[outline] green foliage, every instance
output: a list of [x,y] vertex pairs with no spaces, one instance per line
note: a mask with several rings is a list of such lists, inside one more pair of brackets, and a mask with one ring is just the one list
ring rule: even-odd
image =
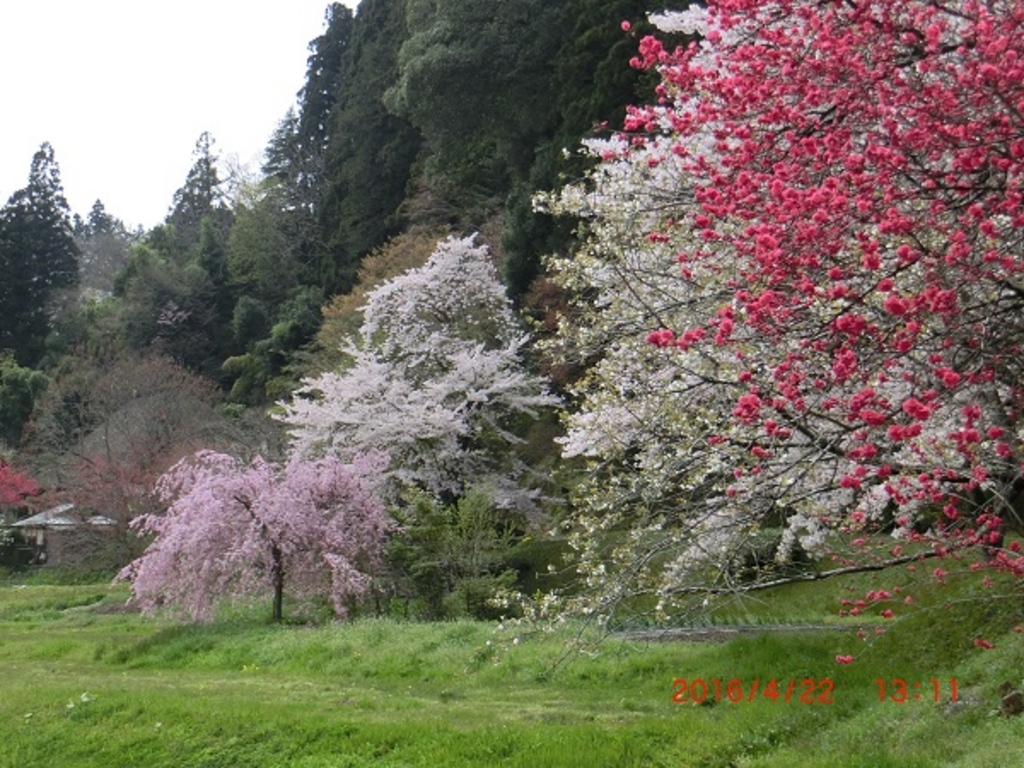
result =
[[[559,113],[559,134],[556,142],[572,150],[574,142],[604,123],[616,130],[625,116],[625,107],[634,103],[641,103],[653,93],[654,82],[650,74],[642,74],[628,65],[630,58],[636,54],[638,39],[655,31],[647,19],[648,14],[680,4],[669,0],[566,0],[564,22],[569,29],[555,62],[555,87],[559,97],[555,100]],[[624,33],[619,26],[624,19],[632,24],[631,33]]]
[[[159,352],[216,381],[220,375],[221,363],[232,350],[231,320],[234,301],[231,294],[234,263],[229,234],[234,216],[225,201],[218,176],[212,138],[205,132],[197,142],[193,165],[182,188],[175,193],[174,206],[163,225],[153,229],[142,243],[133,248],[125,265],[113,279],[114,293],[118,300],[120,334],[128,348],[138,353]],[[249,235],[248,243],[257,238]]]
[[77,284],[79,250],[74,241],[69,207],[63,193],[59,169],[51,146],[45,142],[33,157],[27,186],[13,194],[0,211],[0,318],[0,351],[11,351],[21,365],[32,367],[41,360],[44,350],[44,342],[50,326],[49,317],[62,291]]
[[528,310],[537,309],[529,304],[527,297],[529,289],[540,273],[543,255],[566,250],[566,244],[570,242],[571,229],[564,220],[555,220],[551,217],[534,211],[533,197],[539,188],[551,189],[553,172],[549,164],[541,165],[543,158],[538,158],[538,163],[533,170],[529,183],[520,183],[513,188],[506,202],[506,226],[502,241],[502,248],[505,258],[502,270],[504,279],[509,288],[509,294]]
[[273,383],[288,367],[294,354],[311,340],[320,324],[320,309],[324,296],[307,261],[318,247],[314,224],[309,207],[295,196],[307,194],[295,186],[313,182],[300,173],[297,178],[283,181],[268,179],[255,193],[255,199],[237,208],[227,247],[228,288],[236,298],[231,313],[231,354],[221,366],[231,385],[231,399],[256,405],[285,395],[294,384],[294,376]]
[[222,234],[218,231],[213,218],[206,216],[200,220],[199,237],[195,247],[195,263],[206,272],[212,283],[219,289],[223,289],[227,276],[227,261],[226,246]]
[[277,321],[271,331],[271,337],[281,344],[281,349],[294,349],[307,342],[312,338],[320,324],[320,306],[324,300],[323,292],[317,287],[305,287],[295,291],[278,309]]
[[395,78],[383,97],[390,112],[408,119],[424,137],[423,149],[413,170],[412,188],[402,209],[410,221],[430,226],[445,225],[465,231],[488,230],[500,222],[506,199],[514,185],[526,182],[537,146],[553,132],[557,107],[552,95],[552,63],[566,29],[562,14],[564,0],[493,4],[484,0],[460,0],[444,3],[416,0],[407,4],[407,35],[399,53]]
[[574,569],[569,564],[571,556],[571,549],[564,538],[523,536],[513,547],[506,558],[507,565],[518,573],[515,588],[524,594],[532,595],[560,590],[570,590],[577,577]]
[[291,296],[277,307],[273,319],[266,304],[243,294],[236,303],[231,326],[236,346],[247,351],[227,358],[221,368],[231,382],[230,398],[237,403],[260,404],[285,397],[297,384],[297,377],[291,369],[290,362],[295,352],[312,340],[320,324],[320,306],[323,301],[323,294],[318,288],[301,287],[294,290]]
[[225,201],[217,170],[217,157],[213,151],[213,139],[204,132],[197,143],[193,164],[182,187],[175,194],[173,207],[164,224],[153,229],[141,243],[132,248],[126,264],[113,279],[114,296],[118,299],[118,334],[127,348],[138,353],[156,352],[170,356],[179,363],[214,380],[219,376],[221,363],[229,353],[232,340],[229,331],[233,303],[228,282],[230,265],[228,235],[233,216]]
[[101,299],[112,294],[114,276],[127,262],[131,245],[138,240],[139,233],[130,233],[122,221],[108,213],[101,201],[97,199],[85,221],[75,215],[75,240],[80,251],[79,268],[79,300]]
[[[217,168],[219,157],[214,151],[215,139],[207,132],[203,132],[197,140],[193,153],[193,164],[187,175],[183,186],[174,193],[172,208],[165,221],[173,235],[171,254],[179,258],[189,253],[198,246],[202,249],[201,241],[204,237],[201,231],[203,221],[208,220],[215,230],[214,238],[222,241],[230,227],[232,215],[225,198]],[[219,277],[215,272],[210,277]]]
[[319,270],[325,259],[325,239],[319,219],[321,202],[328,182],[325,170],[326,126],[329,122],[325,114],[314,119],[303,113],[303,120],[314,123],[318,130],[313,137],[306,135],[299,116],[291,109],[279,126],[266,150],[265,178],[256,191],[258,197],[250,204],[242,204],[236,199],[236,216],[252,218],[247,222],[236,221],[232,235],[233,281],[246,283],[268,296],[289,292],[297,282],[314,285],[319,283]]
[[269,332],[271,325],[268,308],[265,303],[248,295],[242,295],[235,304],[231,324],[232,335],[235,345],[243,349],[252,343],[266,336]]
[[20,572],[32,561],[32,549],[27,545],[19,531],[15,529],[0,526],[0,568],[12,572]]
[[115,280],[115,294],[119,299],[119,332],[126,346],[137,353],[158,352],[168,356],[192,370],[211,376],[216,376],[226,345],[228,323],[223,319],[219,305],[220,290],[205,270],[197,264],[181,261],[165,248],[177,239],[167,226],[153,231],[145,244],[134,247],[128,263]]
[[31,415],[36,399],[45,389],[48,382],[47,377],[42,372],[18,365],[13,356],[0,356],[0,441],[5,442],[8,446],[17,447],[20,441],[22,429]]
[[267,156],[266,169],[270,175],[280,178],[293,177],[302,162],[301,155],[316,156],[323,152],[328,140],[330,116],[339,98],[339,83],[344,82],[346,67],[351,66],[350,51],[355,23],[352,8],[333,1],[325,11],[325,31],[309,45],[310,55],[307,61],[306,81],[299,94],[300,110],[298,115],[292,114],[295,126],[289,130],[284,126],[276,135]]
[[410,0],[407,4],[407,24],[410,32],[399,53],[397,83],[386,93],[385,102],[392,111],[407,118],[422,131],[429,145],[447,167],[479,162],[479,156],[503,148],[503,161],[513,167],[520,167],[514,154],[519,142],[530,143],[550,128],[555,106],[550,96],[550,62],[560,43],[559,14],[564,3],[541,0],[496,4],[487,0],[451,0],[442,4],[429,0]]
[[409,506],[392,513],[402,530],[387,546],[387,560],[393,571],[397,597],[417,604],[423,618],[437,619],[467,616],[474,618],[495,618],[501,612],[489,603],[498,591],[512,588],[517,574],[507,563],[517,533],[505,514],[499,514],[488,494],[476,488],[452,505],[443,505],[425,494],[418,494]]
[[126,340],[122,331],[120,301],[110,296],[101,299],[88,298],[69,308],[54,318],[53,327],[46,341],[47,349],[46,370],[50,372],[60,369],[69,356],[86,357],[93,359],[103,359],[115,356],[126,349]]
[[252,206],[238,206],[227,244],[227,266],[228,282],[233,289],[243,294],[242,298],[253,298],[273,305],[282,301],[294,289],[303,273],[301,266],[293,256],[292,238],[286,228],[288,212],[281,209],[283,201],[280,188],[272,187]]
[[358,19],[334,84],[337,100],[330,114],[330,133],[325,158],[327,178],[319,216],[328,250],[320,266],[320,283],[328,293],[346,292],[353,284],[361,257],[382,244],[399,230],[399,209],[405,197],[411,167],[420,147],[419,134],[407,121],[388,112],[380,97],[393,83],[396,75],[398,50],[405,35],[404,4],[386,0],[363,0],[360,5]]
[[232,382],[229,397],[233,405],[240,405],[246,403],[258,403],[263,401],[266,395],[266,386],[271,376],[271,370],[268,366],[267,357],[256,352],[249,352],[229,357],[223,363],[222,370]]
[[[629,66],[629,59],[636,54],[638,39],[654,30],[646,15],[676,4],[662,0],[565,0],[559,22],[562,33],[547,92],[556,114],[551,129],[536,139],[534,158],[527,178],[511,188],[506,207],[506,227],[502,243],[506,261],[504,269],[511,296],[521,299],[539,273],[542,255],[568,250],[573,226],[532,210],[532,196],[538,191],[550,191],[578,178],[589,164],[577,151],[581,139],[620,128],[627,105],[651,102],[655,80],[651,73],[641,73]],[[625,19],[633,25],[631,34],[624,33],[619,24]]]

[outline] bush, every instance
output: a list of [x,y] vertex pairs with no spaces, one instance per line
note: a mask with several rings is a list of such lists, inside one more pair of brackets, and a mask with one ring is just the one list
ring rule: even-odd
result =
[[417,495],[407,508],[393,513],[401,527],[401,532],[392,539],[387,549],[387,561],[391,569],[391,595],[412,607],[424,619],[433,620],[466,617],[481,619],[497,618],[501,612],[490,605],[490,600],[497,592],[515,585],[517,574],[509,561],[517,536],[516,527],[497,511],[490,496],[484,491],[472,490],[452,505],[444,505],[423,494]]
[[13,529],[0,527],[0,568],[9,573],[19,571],[27,567],[31,559],[31,551],[20,532]]

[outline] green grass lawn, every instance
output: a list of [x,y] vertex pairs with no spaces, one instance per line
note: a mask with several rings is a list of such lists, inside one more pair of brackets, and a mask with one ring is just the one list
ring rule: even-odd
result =
[[[1011,629],[1021,617],[1019,600],[990,601],[949,601],[890,623],[885,634],[858,639],[852,631],[751,634],[720,644],[612,641],[554,668],[566,650],[565,637],[543,635],[521,639],[482,622],[420,624],[372,619],[319,627],[265,625],[250,615],[199,627],[152,620],[118,610],[125,590],[102,585],[0,586],[0,767],[157,766],[593,766],[1006,766],[1024,754],[1024,719],[998,715],[1000,683],[1021,685],[1024,674],[1024,636]],[[816,620],[835,585],[803,585],[777,598],[781,616]],[[879,702],[877,679],[923,682],[918,701]],[[706,681],[708,699],[703,705],[671,703],[675,678]],[[804,678],[813,681],[813,704],[799,703]],[[974,628],[996,647],[987,651],[973,645]],[[950,678],[957,680],[959,703],[949,703]],[[940,680],[941,702],[933,701],[930,679]],[[776,679],[777,699],[765,698],[763,688]],[[855,654],[854,664],[837,665],[835,656]],[[789,680],[796,681],[788,702],[784,701]]]

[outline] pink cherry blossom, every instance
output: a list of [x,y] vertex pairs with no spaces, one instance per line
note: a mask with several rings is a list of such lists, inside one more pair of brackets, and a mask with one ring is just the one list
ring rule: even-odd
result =
[[198,621],[211,619],[218,600],[233,597],[272,597],[275,618],[280,619],[283,593],[302,599],[328,597],[338,615],[344,615],[346,601],[365,594],[387,533],[392,526],[376,491],[387,458],[381,454],[356,457],[349,465],[330,457],[314,461],[294,458],[281,466],[258,457],[247,464],[228,454],[203,451],[178,463],[159,479],[157,491],[168,506],[166,514],[152,513],[137,517],[131,525],[140,534],[154,539],[142,556],[122,570],[118,578],[130,581],[134,600],[148,613],[167,608]]

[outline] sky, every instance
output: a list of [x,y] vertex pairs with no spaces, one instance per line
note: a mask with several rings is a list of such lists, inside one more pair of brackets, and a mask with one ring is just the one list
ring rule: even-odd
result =
[[[86,217],[95,200],[131,227],[151,227],[161,222],[192,164],[192,151],[201,132],[209,131],[222,158],[232,157],[258,170],[262,150],[304,83],[308,44],[323,32],[326,0],[30,0],[2,0],[0,14],[0,205],[27,183],[32,156],[44,141],[53,145],[66,196],[74,212]],[[353,8],[359,0],[342,0]]]

